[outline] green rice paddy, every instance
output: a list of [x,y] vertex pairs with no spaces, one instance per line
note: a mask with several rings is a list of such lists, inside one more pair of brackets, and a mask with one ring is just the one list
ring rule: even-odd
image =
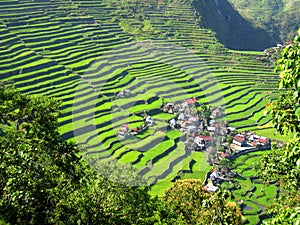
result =
[[[160,194],[171,185],[174,178],[197,178],[204,179],[205,174],[211,167],[207,164],[205,154],[201,152],[186,152],[183,143],[180,139],[182,133],[175,131],[166,131],[167,122],[173,116],[161,112],[162,102],[181,101],[195,96],[199,101],[215,106],[223,105],[229,125],[239,128],[252,129],[267,123],[271,118],[262,116],[267,96],[274,93],[277,76],[265,61],[265,56],[260,52],[250,52],[222,51],[217,54],[209,50],[209,46],[217,44],[216,38],[212,32],[196,25],[191,5],[176,1],[158,6],[155,0],[143,0],[138,3],[142,6],[143,20],[150,21],[151,29],[140,27],[147,23],[139,21],[132,13],[126,13],[126,9],[119,5],[119,1],[71,0],[67,2],[57,0],[43,1],[20,0],[16,1],[4,0],[0,6],[0,81],[12,83],[23,92],[35,95],[46,95],[62,100],[61,115],[59,119],[60,131],[65,139],[75,141],[86,148],[87,157],[103,160],[117,159],[123,162],[131,164],[139,170],[151,184],[153,195]],[[142,124],[145,113],[150,113],[155,122],[154,126],[130,140],[120,139],[117,135],[121,124],[130,124],[131,129]],[[130,97],[116,98],[119,92],[130,88]],[[136,30],[127,30],[126,23]]]
[[264,213],[265,208],[270,206],[274,199],[278,197],[279,189],[276,183],[267,185],[259,178],[259,171],[255,170],[255,164],[259,163],[258,158],[263,155],[267,154],[270,151],[260,151],[256,152],[253,152],[240,156],[233,161],[233,171],[239,174],[231,181],[222,183],[222,187],[231,191],[235,197],[236,201],[243,201],[242,206],[241,204],[243,215],[246,217],[250,224],[257,224],[259,221],[259,215]]

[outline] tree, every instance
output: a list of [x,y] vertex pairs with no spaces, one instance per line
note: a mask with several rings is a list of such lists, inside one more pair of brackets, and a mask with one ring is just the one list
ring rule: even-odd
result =
[[276,70],[280,72],[279,90],[281,93],[278,100],[268,105],[268,112],[273,116],[273,123],[277,130],[282,134],[295,133],[294,138],[290,140],[282,150],[274,146],[270,155],[265,156],[261,162],[260,167],[262,171],[262,176],[269,180],[274,179],[279,180],[279,182],[282,187],[283,193],[281,197],[270,212],[274,215],[274,219],[268,224],[282,224],[281,221],[290,221],[285,224],[299,224],[300,222],[299,212],[300,194],[300,112],[300,30],[291,45],[286,46],[282,53],[282,57],[278,62]]
[[168,190],[166,192],[163,198],[170,206],[173,211],[183,219],[185,225],[186,224],[241,224],[242,220],[240,209],[236,205],[234,202],[227,201],[228,196],[229,196],[227,192],[222,191],[212,194],[207,191],[203,189],[202,181],[195,179],[191,179],[189,180],[180,180],[176,181],[172,187]]
[[78,148],[75,145],[67,143],[61,140],[57,129],[57,119],[59,103],[52,99],[43,97],[34,98],[20,93],[13,88],[1,87],[0,92],[0,178],[0,214],[4,217],[6,221],[13,223],[29,223],[33,224],[42,223],[46,224],[52,222],[55,216],[53,213],[55,208],[59,202],[61,196],[67,195],[75,188],[80,186],[84,178],[83,174],[84,170]]
[[109,225],[120,224],[129,225],[133,224],[137,225],[141,224],[142,225],[154,224],[157,220],[156,215],[160,218],[160,212],[164,209],[159,206],[157,199],[151,199],[151,197],[148,193],[149,187],[145,186],[129,186],[115,182],[97,174],[89,183],[89,185],[77,190],[68,196],[64,203],[64,207],[60,211],[58,222],[65,224],[75,224],[79,221],[83,224],[105,224]]
[[176,214],[172,214],[167,204],[159,198],[151,198],[148,192],[149,187],[144,184],[134,169],[130,166],[111,162],[105,165],[97,163],[93,169],[85,158],[81,157],[80,149],[74,144],[62,140],[57,128],[57,121],[59,102],[47,97],[33,97],[19,92],[15,89],[1,86],[0,91],[0,224],[115,224],[176,224],[178,219]]
[[233,165],[231,161],[230,160],[226,158],[222,158],[219,163],[219,167],[222,169],[224,169],[227,173],[228,171],[228,170],[232,169]]

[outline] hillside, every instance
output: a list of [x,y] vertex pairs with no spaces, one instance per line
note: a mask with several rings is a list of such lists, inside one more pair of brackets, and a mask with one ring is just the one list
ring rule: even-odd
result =
[[[201,105],[196,109],[200,111],[203,105],[214,107],[222,106],[225,114],[219,121],[241,130],[248,129],[254,130],[264,125],[268,132],[270,117],[264,117],[263,112],[266,104],[277,95],[276,87],[278,76],[274,73],[272,64],[261,51],[235,51],[227,49],[218,40],[218,33],[200,26],[204,19],[189,2],[181,1],[132,0],[117,1],[109,0],[36,1],[25,0],[11,0],[0,2],[0,76],[2,81],[13,84],[23,92],[33,95],[46,95],[62,101],[59,129],[64,139],[75,141],[85,152],[85,157],[93,164],[98,161],[103,162],[110,162],[115,159],[124,164],[132,164],[152,187],[151,195],[161,195],[177,179],[195,178],[203,180],[207,172],[211,169],[205,152],[192,151],[186,147],[185,136],[181,131],[168,129],[168,123],[175,115],[163,113],[162,108],[166,102],[182,102],[196,98]],[[132,138],[121,137],[120,131],[127,129],[143,128],[146,114],[150,115],[155,124]]]
[[[204,154],[192,154],[185,150],[181,132],[167,131],[168,121],[171,117],[161,112],[163,102],[181,101],[195,97],[202,103],[223,107],[227,115],[224,119],[232,126],[242,129],[254,129],[269,122],[270,118],[263,115],[264,106],[268,103],[267,97],[274,98],[276,91],[277,76],[267,58],[260,52],[244,52],[230,51],[218,42],[213,31],[199,27],[195,11],[190,4],[180,1],[123,1],[121,5],[119,1],[77,0],[68,1],[50,0],[46,1],[16,0],[7,0],[0,3],[0,30],[1,34],[0,59],[0,75],[2,81],[12,83],[23,92],[35,95],[45,95],[57,98],[62,101],[61,114],[59,119],[60,131],[65,139],[74,140],[86,149],[86,155],[92,160],[105,160],[117,159],[125,163],[131,163],[148,179],[149,183],[161,185],[154,189],[154,194],[161,194],[163,190],[171,185],[171,180],[179,176],[184,177],[183,169],[191,172],[191,177],[204,178],[205,172],[210,169]],[[144,124],[144,113],[150,114],[156,120],[156,125],[134,139],[126,140],[120,139],[117,135],[122,124],[129,124],[131,130]],[[128,88],[132,95],[117,99],[118,94]]]
[[228,0],[233,4],[237,11],[256,25],[265,29],[272,34],[275,39],[279,37],[284,44],[287,41],[292,40],[298,29],[300,25],[300,0],[255,0],[251,1],[241,0]]
[[280,42],[280,39],[278,37],[274,38],[266,31],[260,28],[256,28],[248,21],[241,16],[232,6],[228,1],[221,0],[210,1],[200,0],[196,0],[198,1],[193,1],[193,5],[198,13],[201,17],[201,26],[209,28],[215,31],[217,36],[218,40],[222,43],[227,47],[231,49],[246,50],[263,50],[272,46],[276,46],[276,42]]

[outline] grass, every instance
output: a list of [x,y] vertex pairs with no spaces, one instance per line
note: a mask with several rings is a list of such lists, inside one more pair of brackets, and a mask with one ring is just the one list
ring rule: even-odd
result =
[[282,135],[276,132],[276,129],[271,127],[262,126],[258,126],[256,130],[254,130],[258,135],[265,136],[271,138],[271,139],[281,141],[286,142],[293,138],[294,134],[286,135]]
[[145,166],[147,162],[160,154],[162,154],[164,151],[168,149],[174,145],[174,141],[172,140],[168,140],[160,143],[158,145],[151,149],[143,153],[143,156],[140,162],[134,165],[139,166]]
[[119,160],[124,163],[130,163],[136,160],[141,154],[140,152],[136,151],[131,151],[127,153],[122,156]]

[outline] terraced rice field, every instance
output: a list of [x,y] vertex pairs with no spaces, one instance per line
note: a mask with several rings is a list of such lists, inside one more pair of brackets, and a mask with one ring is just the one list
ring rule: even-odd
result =
[[[195,97],[200,101],[215,106],[223,106],[227,115],[226,119],[230,125],[240,128],[254,128],[270,121],[262,113],[264,106],[268,101],[267,96],[272,94],[276,87],[277,78],[261,53],[241,53],[224,50],[217,52],[211,51],[211,47],[218,44],[213,32],[198,27],[195,21],[193,10],[190,5],[175,1],[168,4],[158,6],[156,1],[140,1],[136,7],[141,7],[144,16],[139,23],[135,17],[125,13],[127,9],[118,7],[114,1],[79,0],[62,1],[56,0],[33,1],[29,0],[2,0],[0,6],[0,73],[1,81],[12,83],[23,92],[35,95],[47,95],[62,100],[61,113],[59,120],[60,130],[64,138],[75,141],[86,148],[87,158],[105,160],[117,159],[123,162],[132,164],[147,178],[150,184],[158,184],[153,187],[155,194],[161,194],[164,188],[169,186],[175,177],[197,177],[202,178],[209,167],[206,162],[204,154],[188,152],[180,138],[182,134],[166,130],[170,116],[161,112],[162,102],[177,101]],[[123,140],[116,135],[121,125],[129,123],[131,128],[142,125],[145,113],[150,114],[157,124],[133,139]],[[122,21],[131,25],[135,24],[143,26],[148,20],[152,28],[138,30],[134,33],[125,29]],[[130,89],[130,97],[116,98],[117,94],[124,89]],[[183,170],[190,173],[182,173]]]
[[239,174],[239,176],[235,177],[233,182],[226,182],[222,183],[222,187],[231,190],[235,197],[237,201],[243,200],[242,208],[243,210],[243,215],[247,218],[250,224],[258,224],[260,219],[259,215],[260,215],[264,212],[265,208],[269,206],[278,195],[279,193],[278,185],[274,184],[267,185],[263,183],[263,181],[258,178],[259,172],[254,169],[255,163],[258,163],[257,158],[262,155],[267,154],[268,151],[260,151],[258,152],[254,152],[243,155],[240,156],[233,161],[233,165],[234,167],[233,171]]

